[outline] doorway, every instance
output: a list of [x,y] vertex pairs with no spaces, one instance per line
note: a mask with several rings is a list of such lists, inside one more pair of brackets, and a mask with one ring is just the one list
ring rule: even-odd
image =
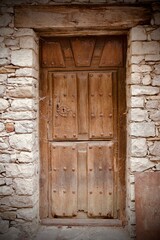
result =
[[126,39],[122,36],[92,36],[90,37],[67,37],[43,38],[41,42],[41,57],[40,106],[40,136],[41,170],[40,184],[41,198],[40,209],[41,219],[47,218],[51,219],[58,218],[99,219],[122,219],[124,214],[125,188],[125,107],[125,59]]

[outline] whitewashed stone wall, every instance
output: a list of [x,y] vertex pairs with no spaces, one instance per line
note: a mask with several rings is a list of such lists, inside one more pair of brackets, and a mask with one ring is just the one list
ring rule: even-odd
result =
[[128,86],[127,89],[128,121],[128,139],[127,144],[128,157],[126,173],[127,171],[127,207],[129,227],[132,237],[135,238],[135,226],[136,222],[135,209],[135,201],[134,176],[135,172],[154,171],[160,171],[160,12],[160,8],[154,7],[153,10],[155,11],[150,26],[137,26],[130,30],[128,40],[127,81]]
[[38,221],[39,183],[39,167],[38,144],[38,133],[37,129],[38,125],[38,67],[38,40],[35,33],[32,29],[15,29],[13,22],[14,17],[13,12],[13,7],[1,7],[2,15],[0,19],[0,232],[8,234],[16,236],[20,233],[16,228],[22,229],[23,232],[32,233],[32,230],[35,231]]
[[[32,29],[18,29],[14,28],[14,10],[13,8],[15,4],[46,4],[69,3],[124,3],[137,3],[137,0],[56,0],[1,0],[0,3],[0,107],[0,232],[10,239],[16,237],[21,233],[17,228],[30,234],[37,229],[39,218],[39,162],[38,139],[38,83],[39,79],[38,74],[38,40],[35,33]],[[159,8],[154,5],[153,10],[155,11],[150,25],[146,26],[138,26],[130,30],[128,39],[127,82],[127,99],[128,117],[127,132],[128,136],[127,145],[127,164],[126,168],[127,178],[127,209],[128,225],[133,238],[135,235],[135,207],[134,174],[137,171],[160,171],[160,88],[160,17]],[[139,0],[139,2],[155,2],[147,0]]]

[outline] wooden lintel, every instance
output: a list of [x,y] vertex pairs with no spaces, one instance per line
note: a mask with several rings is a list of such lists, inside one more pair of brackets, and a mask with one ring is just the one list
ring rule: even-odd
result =
[[53,30],[59,30],[63,31],[70,30],[99,30],[97,29],[104,30],[109,29],[115,30],[128,29],[139,24],[145,24],[149,23],[151,17],[151,13],[149,7],[135,6],[84,6],[77,6],[79,5],[71,6],[41,6],[21,6],[15,7],[15,27],[32,28],[36,30],[47,31],[48,29]]
[[127,35],[128,31],[125,29],[126,30],[121,29],[123,30],[79,30],[75,29],[71,30],[71,29],[67,31],[55,30],[49,29],[46,31],[43,29],[38,29],[36,32],[38,36],[45,37],[53,37],[54,34],[54,37],[59,36],[59,37],[66,36],[70,37],[75,36],[95,36],[114,35]]

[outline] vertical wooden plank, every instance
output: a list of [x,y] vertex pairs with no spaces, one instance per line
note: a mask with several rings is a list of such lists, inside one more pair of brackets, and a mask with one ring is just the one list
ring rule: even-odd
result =
[[117,197],[119,204],[118,208],[119,210],[119,217],[125,222],[126,217],[125,216],[125,212],[126,206],[125,201],[126,203],[126,182],[125,178],[126,172],[125,173],[126,155],[126,110],[126,83],[125,78],[126,78],[124,69],[119,69],[118,72],[118,103],[117,101],[118,109],[118,119],[117,123],[118,141],[118,150],[117,163],[117,167],[119,170],[117,174],[118,184],[117,188],[122,190],[118,192],[118,199]]
[[54,217],[58,216],[63,217],[69,217],[76,216],[77,214],[77,148],[75,143],[53,143],[51,147],[52,174],[51,192],[52,198],[52,216]]
[[95,142],[93,143],[89,143],[88,146],[88,213],[89,217],[104,217],[113,218],[113,146],[112,142]]
[[77,72],[78,90],[78,130],[79,138],[83,137],[84,138],[88,138],[88,73],[82,72],[78,73]]
[[136,216],[136,239],[139,240],[143,239],[148,240],[159,240],[160,232],[160,172],[145,172],[141,173],[136,173],[135,176],[135,194]]
[[43,43],[42,48],[42,66],[45,67],[65,67],[65,64],[62,52],[61,45],[59,41],[47,42],[47,41]]
[[122,40],[123,39],[115,37],[117,38],[111,37],[107,37],[105,43],[101,58],[99,66],[101,67],[105,67],[105,66],[109,67],[118,66],[122,66],[123,64],[123,53]]
[[77,83],[76,74],[72,73],[54,73],[53,78],[54,76],[53,97],[54,101],[53,105],[53,129],[54,133],[53,138],[56,139],[77,139],[78,135],[77,118]]
[[85,143],[79,143],[78,150],[78,210],[80,211],[87,212],[87,147]]
[[89,76],[89,112],[90,132],[90,138],[94,139],[95,138],[109,138],[113,137],[113,112],[112,91],[112,74],[111,72],[107,73],[102,72],[104,73],[90,73]]
[[46,70],[42,70],[40,76],[41,74],[40,89],[40,99],[39,104],[40,108],[39,115],[40,119],[39,126],[40,149],[40,160],[41,158],[40,167],[40,217],[43,218],[47,218],[48,216],[48,207],[49,203],[48,192],[48,180],[49,182],[48,172],[49,168],[48,163],[48,144],[47,140],[48,118],[48,88],[46,83],[47,81],[48,72]]
[[75,64],[77,67],[84,66],[90,66],[94,49],[95,43],[95,39],[92,37],[84,37],[86,38],[80,37],[82,38],[78,37],[80,38],[74,38],[71,40],[71,44],[74,57]]

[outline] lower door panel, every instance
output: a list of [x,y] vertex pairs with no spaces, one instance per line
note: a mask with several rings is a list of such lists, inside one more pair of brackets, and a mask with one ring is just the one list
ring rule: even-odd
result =
[[113,204],[114,200],[114,194],[113,157],[114,147],[112,141],[99,141],[95,142],[51,142],[50,145],[50,209],[51,217],[74,217],[81,218],[83,212],[83,217],[95,218],[114,218]]

